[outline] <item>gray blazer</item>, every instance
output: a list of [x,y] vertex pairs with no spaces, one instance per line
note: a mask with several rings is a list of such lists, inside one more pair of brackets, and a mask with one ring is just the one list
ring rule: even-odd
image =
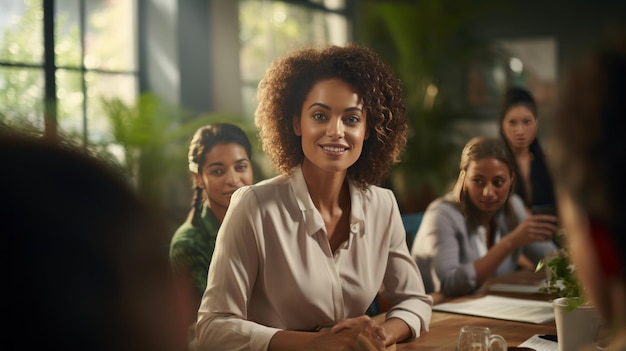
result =
[[[421,271],[427,293],[439,291],[448,296],[458,296],[472,293],[478,289],[474,261],[485,255],[487,251],[485,230],[482,225],[473,230],[469,229],[465,218],[458,204],[453,201],[453,193],[449,193],[433,201],[426,210],[411,250],[411,254]],[[535,242],[516,250],[500,264],[495,273],[496,276],[514,271],[517,267],[518,256],[522,251],[535,265],[547,254],[558,248],[551,242]],[[500,211],[496,216],[495,221],[496,226],[494,242],[498,242],[503,237],[509,234],[515,228],[509,228],[505,220],[504,211]],[[513,194],[509,200],[517,217],[519,223],[527,218],[527,213],[520,197]]]

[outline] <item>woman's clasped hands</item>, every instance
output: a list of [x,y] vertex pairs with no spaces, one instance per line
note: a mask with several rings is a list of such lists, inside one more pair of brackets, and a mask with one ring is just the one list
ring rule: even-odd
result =
[[376,321],[365,315],[359,317],[346,319],[340,321],[328,331],[322,331],[319,336],[313,339],[310,350],[344,350],[367,351],[385,350],[387,343],[392,344],[391,336],[387,334],[383,326],[379,325]]

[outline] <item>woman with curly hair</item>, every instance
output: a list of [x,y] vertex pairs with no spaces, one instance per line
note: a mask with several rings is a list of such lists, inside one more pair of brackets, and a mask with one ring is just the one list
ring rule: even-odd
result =
[[[256,119],[263,148],[282,175],[236,190],[219,233],[197,322],[197,340],[199,349],[257,350],[361,349],[384,350],[386,346],[417,337],[429,327],[432,299],[425,294],[420,272],[409,254],[398,206],[392,191],[377,186],[396,162],[406,143],[407,121],[400,83],[391,70],[372,50],[356,45],[307,48],[293,52],[272,64],[259,86]],[[378,324],[364,314],[379,291],[391,305],[384,322]]]

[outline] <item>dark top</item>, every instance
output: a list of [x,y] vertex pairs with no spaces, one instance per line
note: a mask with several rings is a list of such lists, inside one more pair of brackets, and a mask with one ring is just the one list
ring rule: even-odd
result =
[[170,261],[175,272],[186,277],[193,284],[197,307],[199,306],[202,296],[206,288],[208,271],[209,265],[211,261],[220,224],[210,209],[203,203],[199,224],[194,226],[190,218],[179,227],[172,238],[170,246]]
[[532,202],[526,196],[524,182],[520,181],[516,181],[515,189],[515,193],[519,195],[524,201],[526,207],[531,208],[534,206],[541,206],[550,205],[556,208],[556,204],[552,179],[549,173],[542,150],[536,138],[531,145],[530,149],[534,156],[530,165],[530,181],[533,187],[532,196]]

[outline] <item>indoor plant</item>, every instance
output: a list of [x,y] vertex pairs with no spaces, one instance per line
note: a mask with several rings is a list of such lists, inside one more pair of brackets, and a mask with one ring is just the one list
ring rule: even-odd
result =
[[[546,270],[546,285],[539,290],[550,295],[553,299],[560,298],[567,298],[568,303],[567,308],[570,311],[584,303],[583,289],[581,287],[575,273],[575,269],[569,258],[569,252],[563,245],[562,248],[556,251],[539,262],[536,268],[537,271]],[[562,244],[564,235],[561,229],[557,234],[556,241]]]
[[[596,342],[600,323],[600,319],[594,306],[585,298],[584,291],[577,278],[574,265],[570,262],[570,255],[565,245],[560,249],[549,255],[537,265],[537,271],[546,269],[546,285],[540,290],[550,294],[554,309],[559,351],[575,350],[582,346]],[[557,243],[564,243],[565,232],[561,229],[556,236]]]

